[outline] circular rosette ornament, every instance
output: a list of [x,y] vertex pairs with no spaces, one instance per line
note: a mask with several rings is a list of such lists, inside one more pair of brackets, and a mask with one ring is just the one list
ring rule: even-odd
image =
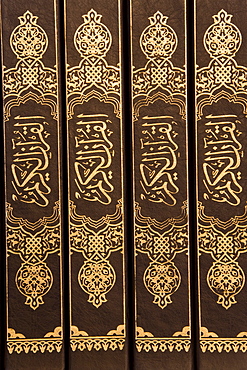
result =
[[168,17],[164,16],[161,12],[157,11],[153,16],[149,18],[150,21],[150,25],[144,29],[140,39],[140,45],[142,50],[146,57],[150,59],[157,58],[170,58],[176,49],[177,45],[177,38],[176,34],[172,28],[166,24]]
[[97,308],[101,306],[103,303],[107,302],[106,295],[112,288],[114,286],[116,279],[115,271],[111,265],[108,261],[104,261],[96,262],[88,261],[84,263],[79,272],[78,277],[79,284],[84,292],[90,295],[89,296],[88,302],[93,304]]
[[240,30],[233,24],[231,22],[232,15],[227,14],[226,10],[220,10],[217,15],[213,16],[214,24],[209,27],[206,32],[204,38],[204,44],[205,48],[212,58],[216,58],[229,57],[233,58],[240,47],[242,42]]
[[23,263],[17,272],[16,277],[16,284],[18,289],[23,295],[27,297],[25,303],[30,306],[35,311],[40,305],[44,303],[43,296],[48,293],[53,283],[53,278],[52,274],[50,270],[45,263],[39,263],[35,264]]
[[77,50],[83,58],[94,57],[105,57],[107,53],[111,46],[112,40],[111,35],[107,27],[103,24],[101,22],[102,15],[97,14],[95,10],[91,9],[87,15],[82,16],[84,22],[77,30],[74,36],[74,44]]
[[41,59],[46,50],[48,45],[48,38],[45,32],[37,23],[38,17],[33,15],[30,11],[26,11],[23,16],[19,17],[20,25],[15,28],[11,34],[10,43],[12,49],[19,59],[30,58]]
[[157,304],[161,309],[165,308],[168,304],[172,303],[171,296],[179,287],[181,282],[181,277],[178,269],[173,262],[168,262],[162,263],[152,262],[148,267],[145,272],[143,278],[146,289],[153,295],[154,295],[154,299],[153,303]]
[[245,281],[245,277],[244,273],[242,269],[237,262],[232,262],[223,264],[219,262],[214,262],[211,268],[209,269],[207,277],[207,281],[210,288],[215,294],[219,296],[217,303],[221,305],[226,309],[230,308],[232,304],[237,303],[235,297],[242,289],[244,285]]

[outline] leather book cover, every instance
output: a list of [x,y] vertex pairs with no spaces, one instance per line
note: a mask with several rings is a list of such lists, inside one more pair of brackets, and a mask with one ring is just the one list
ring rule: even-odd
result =
[[56,2],[42,0],[38,2],[23,0],[12,2],[3,0],[1,6],[3,81],[4,136],[5,146],[5,173],[7,276],[7,332],[6,369],[45,369],[52,365],[52,369],[63,369],[62,301],[61,262],[61,218],[60,127],[58,91],[58,61],[57,46],[58,34],[56,25],[57,17]]
[[125,335],[125,280],[124,249],[123,166],[121,86],[120,4],[117,0],[111,1],[85,1],[65,0],[67,84],[68,165],[69,171],[69,188],[70,210],[69,226],[70,240],[70,277],[71,297],[70,302],[71,312],[70,363],[71,369],[93,369],[99,366],[103,369],[124,369],[126,365]]
[[189,282],[187,194],[187,136],[186,103],[185,36],[185,3],[181,1],[165,1],[161,2],[149,1],[142,4],[138,1],[132,0],[132,100],[134,147],[135,215],[134,227],[135,233],[135,267],[136,337],[135,368],[148,370],[155,367],[160,369],[175,368],[191,369],[190,341],[190,305]]
[[198,148],[198,238],[200,291],[199,298],[200,320],[200,369],[246,369],[247,329],[246,324],[247,318],[246,303],[247,295],[245,282],[247,269],[246,244],[247,211],[246,200],[246,180],[247,88],[247,72],[246,55],[247,47],[245,22],[247,13],[246,1],[228,2],[218,0],[205,2],[198,0],[196,4],[196,62],[198,66],[196,80],[197,142]]

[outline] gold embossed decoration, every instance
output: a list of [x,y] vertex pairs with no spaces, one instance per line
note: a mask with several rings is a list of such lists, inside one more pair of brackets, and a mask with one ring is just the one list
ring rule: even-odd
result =
[[177,37],[174,31],[167,23],[168,17],[164,16],[159,10],[153,16],[149,18],[151,24],[145,28],[140,38],[140,47],[146,56],[148,61],[145,67],[134,71],[133,76],[133,81],[134,117],[136,120],[139,115],[139,111],[141,107],[154,102],[158,99],[161,99],[172,104],[177,104],[180,108],[180,113],[184,118],[185,112],[185,105],[184,101],[185,87],[185,72],[181,69],[173,66],[172,62],[170,60],[177,46]]
[[[38,17],[33,15],[30,11],[26,11],[23,16],[19,17],[20,25],[15,28],[10,37],[10,44],[13,51],[19,60],[14,68],[9,69],[5,71],[3,83],[5,98],[9,95],[14,96],[19,96],[20,102],[25,97],[40,99],[44,100],[47,104],[54,108],[55,108],[55,103],[46,98],[50,95],[56,98],[57,94],[57,80],[55,70],[45,67],[41,60],[48,46],[48,38],[45,32],[37,23]],[[30,90],[30,88],[34,89],[33,93],[23,94],[24,92]],[[7,109],[5,113],[7,119],[9,116],[9,109]],[[52,114],[56,114],[54,110]]]
[[29,305],[34,311],[44,302],[43,297],[51,289],[53,281],[53,276],[51,271],[45,261],[49,254],[58,252],[60,249],[60,234],[59,211],[59,204],[55,205],[52,217],[40,219],[38,222],[34,223],[30,222],[26,219],[13,217],[13,208],[7,203],[7,241],[8,251],[13,254],[18,254],[23,262],[16,275],[16,284],[18,289],[26,298],[25,304]]
[[136,246],[136,250],[141,253],[146,253],[151,260],[152,261],[146,269],[143,277],[143,281],[146,288],[154,297],[153,303],[157,304],[160,308],[164,309],[167,305],[172,303],[171,297],[179,287],[181,282],[181,275],[173,260],[177,254],[187,251],[188,237],[186,224],[187,216],[187,209],[186,204],[182,207],[182,212],[179,217],[169,219],[163,222],[159,222],[156,220],[149,217],[143,217],[141,214],[141,209],[138,205],[136,208],[136,232],[135,236]]
[[[38,103],[42,98],[50,107],[55,108],[56,88],[56,72],[43,66],[41,59],[48,45],[47,35],[41,27],[37,25],[37,17],[28,11],[20,18],[20,25],[15,28],[10,37],[11,48],[20,60],[14,68],[7,70],[4,74],[5,110],[5,120],[9,120],[12,108],[33,99]],[[26,303],[33,309],[37,309],[43,302],[43,297],[51,288],[53,279],[51,271],[43,262],[49,253],[53,253],[59,250],[60,237],[59,224],[59,206],[57,203],[52,218],[48,221],[42,220],[33,223],[21,218],[13,217],[13,207],[7,204],[7,239],[9,252],[19,254],[24,262],[16,274],[16,284],[20,292],[27,297]],[[13,178],[12,183],[12,200],[45,207],[49,204],[48,195],[52,192],[49,183],[50,176],[49,169],[49,162],[52,155],[50,146],[46,140],[50,135],[49,130],[49,124],[45,121],[45,117],[28,115],[14,117],[15,121],[12,142],[12,159],[11,170]],[[53,224],[52,231],[47,223]],[[57,114],[53,111],[53,115]]]
[[[79,104],[94,98],[110,102],[114,106],[115,114],[119,115],[119,69],[108,65],[104,58],[111,45],[111,34],[105,25],[101,23],[102,16],[92,9],[83,18],[83,24],[77,28],[74,38],[74,44],[82,59],[79,66],[71,68],[68,72],[69,116],[73,116],[75,106]],[[84,114],[78,115],[75,143],[76,155],[74,165],[76,190],[74,194],[75,198],[107,205],[112,202],[111,193],[115,190],[111,180],[113,176],[112,165],[112,158],[114,154],[114,148],[110,138],[113,133],[111,129],[111,122],[105,113],[90,115]],[[87,260],[81,268],[78,277],[79,284],[83,290],[89,294],[89,301],[98,308],[106,299],[105,295],[114,285],[116,278],[114,270],[107,259],[113,250],[118,250],[122,248],[122,234],[121,213],[117,212],[118,216],[106,216],[105,221],[98,221],[82,216],[76,216],[76,207],[72,205],[71,224],[71,242],[73,250],[82,251],[84,256]],[[108,229],[108,221],[112,218],[117,222],[117,226],[113,225],[112,229]],[[74,224],[74,220],[80,221],[81,227]],[[83,240],[76,237],[77,233]],[[87,227],[91,224],[91,229]]]
[[237,216],[224,222],[214,217],[207,217],[204,212],[205,207],[200,203],[199,206],[199,243],[201,251],[205,253],[209,253],[215,261],[208,272],[207,281],[210,288],[214,293],[218,295],[218,299],[217,303],[221,304],[225,309],[229,309],[234,303],[237,303],[235,296],[242,290],[245,282],[245,275],[242,269],[236,261],[241,254],[246,252],[246,223],[247,221],[246,208],[243,216]]
[[136,344],[137,351],[139,352],[143,351],[148,352],[151,350],[156,353],[159,349],[162,352],[168,351],[173,352],[171,351],[175,350],[179,352],[183,350],[187,353],[190,349],[190,327],[186,326],[180,331],[176,332],[169,338],[155,338],[151,332],[145,332],[143,328],[139,327],[136,328],[137,333]]
[[115,114],[119,116],[120,77],[119,68],[113,66],[109,66],[105,57],[111,45],[112,40],[111,33],[101,21],[102,16],[97,13],[93,8],[87,14],[82,16],[83,20],[83,24],[77,28],[74,38],[74,44],[82,59],[78,67],[72,67],[68,72],[67,82],[69,102],[69,108],[68,113],[70,118],[73,114],[75,105],[89,100],[94,97],[101,101],[109,101],[114,107]]
[[114,270],[108,259],[112,252],[115,252],[122,249],[123,242],[122,219],[122,214],[121,203],[119,203],[115,214],[106,216],[96,221],[92,220],[90,217],[80,216],[76,213],[76,207],[71,202],[71,247],[73,251],[80,252],[84,255],[85,261],[80,270],[78,276],[78,281],[81,288],[84,291],[89,295],[88,302],[93,304],[96,308],[100,307],[103,303],[107,302],[106,295],[114,286],[116,279],[116,275]]
[[8,350],[10,354],[15,353],[19,354],[23,352],[27,354],[31,352],[35,354],[35,353],[39,352],[43,353],[47,350],[50,354],[55,351],[60,353],[62,349],[62,327],[56,327],[53,332],[49,332],[45,334],[43,338],[39,339],[29,339],[25,337],[22,333],[16,333],[14,329],[10,328],[8,330],[8,339],[7,344]]
[[[174,31],[167,23],[168,18],[158,11],[150,18],[150,24],[143,32],[140,38],[141,49],[149,60],[144,68],[134,71],[133,77],[134,103],[134,117],[136,121],[140,114],[140,108],[154,102],[159,99],[179,106],[181,115],[184,115],[184,98],[185,80],[184,73],[181,69],[175,68],[169,60],[177,47],[177,37]],[[171,207],[177,204],[176,194],[180,191],[176,183],[178,176],[177,170],[178,154],[178,147],[175,117],[162,115],[153,117],[145,116],[142,120],[142,133],[140,139],[141,154],[142,158],[139,166],[141,177],[140,184],[143,191],[140,195],[140,199],[155,203],[162,203]],[[183,252],[187,249],[186,218],[185,206],[182,211],[183,216],[179,217],[177,222],[181,225],[178,229],[173,227],[176,221],[168,220],[160,224],[154,218],[152,221],[141,216],[141,208],[137,204],[136,227],[136,250],[142,253],[148,253],[149,257],[153,261],[146,270],[143,279],[147,290],[155,296],[154,302],[164,309],[171,300],[171,295],[178,289],[181,279],[179,271],[175,265],[169,261],[175,257],[177,252]],[[179,80],[181,85],[176,85]],[[150,225],[156,225],[156,229]]]

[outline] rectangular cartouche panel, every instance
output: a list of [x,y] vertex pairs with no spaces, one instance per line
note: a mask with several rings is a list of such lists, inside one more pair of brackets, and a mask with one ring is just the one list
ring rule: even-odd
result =
[[7,369],[48,369],[51,363],[53,369],[63,369],[62,336],[61,252],[60,203],[61,198],[60,187],[60,177],[58,77],[57,33],[56,22],[56,2],[45,0],[36,2],[25,0],[14,2],[2,0],[1,23],[2,27],[3,77],[4,135],[5,147],[6,224],[7,256],[7,356],[6,363]]
[[247,45],[245,24],[247,15],[246,1],[229,2],[211,0],[206,3],[198,0],[196,4],[196,63],[198,67],[196,78],[197,143],[198,147],[198,236],[200,291],[199,301],[200,307],[200,369],[219,369],[232,368],[245,369],[247,358],[245,353],[247,349],[247,315],[246,304],[247,294],[245,280],[247,269],[247,210],[246,206],[247,182],[246,164],[247,146],[246,140],[247,134],[247,64],[246,59]]
[[135,257],[136,299],[136,357],[135,364],[137,369],[151,369],[155,366],[161,369],[173,367],[191,369],[190,350],[188,256],[187,185],[186,102],[185,39],[185,1],[165,1],[161,2],[149,1],[140,6],[140,2],[132,0],[132,95],[134,150],[135,221]]
[[118,1],[66,0],[66,42],[67,64],[67,104],[69,168],[70,228],[70,240],[71,262],[70,266],[71,286],[71,369],[90,369],[100,363],[102,369],[125,368],[125,353],[124,348],[125,338],[124,289],[124,261],[123,208],[121,122],[121,105],[120,32],[119,5]]

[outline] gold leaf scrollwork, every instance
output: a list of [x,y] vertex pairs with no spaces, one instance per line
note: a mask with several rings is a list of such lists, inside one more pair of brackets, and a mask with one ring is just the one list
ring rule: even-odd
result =
[[[57,108],[57,78],[55,69],[46,68],[41,60],[48,47],[48,38],[46,32],[37,24],[38,18],[28,10],[19,18],[20,23],[13,31],[10,37],[10,45],[12,50],[18,58],[15,68],[5,69],[3,85],[4,89],[4,105],[5,120],[8,121],[13,107],[18,107],[31,99],[38,104],[47,105],[51,108],[52,115],[56,120]],[[60,243],[59,203],[55,204],[53,216],[32,223],[26,219],[14,217],[11,205],[7,203],[7,243],[8,253],[18,254],[23,262],[17,272],[15,281],[18,289],[26,298],[26,303],[35,311],[43,302],[43,297],[51,289],[53,281],[52,273],[45,261],[49,254],[59,251]],[[49,185],[50,175],[48,167],[52,156],[51,148],[47,141],[50,134],[45,117],[36,115],[26,116],[17,115],[15,119],[12,141],[12,154],[13,160],[10,166],[13,178],[12,185],[14,190],[12,194],[12,200],[45,207],[49,204],[48,195],[52,192]]]
[[180,217],[168,219],[163,222],[159,222],[149,217],[142,216],[141,212],[141,208],[137,203],[135,208],[136,216],[136,231],[135,235],[136,251],[138,252],[147,254],[151,261],[149,265],[146,269],[143,276],[143,281],[147,291],[153,295],[154,297],[153,303],[164,309],[167,305],[172,303],[171,297],[177,290],[181,283],[181,275],[173,260],[178,253],[181,253],[187,250],[188,237],[187,228],[187,215],[186,211],[187,203],[185,202],[182,208]]
[[218,351],[220,354],[223,350],[224,351],[228,353],[232,351],[236,354],[239,350],[240,351],[245,353],[247,350],[246,332],[241,332],[235,337],[237,338],[220,338],[217,334],[213,332],[209,332],[209,330],[205,327],[201,327],[201,339],[200,343],[202,352],[204,352],[209,351],[213,353],[213,352]]
[[[12,144],[6,155],[7,163],[7,180],[12,175],[12,192],[11,197],[14,202],[19,202],[30,205],[29,211],[33,212],[32,203],[39,207],[47,207],[50,202],[50,194],[52,190],[49,184],[51,174],[50,169],[50,160],[54,154],[50,145],[51,128],[49,119],[52,118],[52,133],[57,132],[58,107],[57,102],[57,68],[48,68],[42,63],[42,58],[49,45],[48,37],[45,31],[38,23],[38,18],[28,10],[19,19],[20,24],[12,32],[10,38],[10,46],[17,59],[15,66],[9,69],[4,66],[3,81],[4,113],[6,134],[10,128],[12,132],[8,138]],[[27,213],[27,218],[18,217],[14,216],[15,210],[11,204],[7,203],[6,216],[6,233],[8,257],[15,254],[20,257],[21,263],[15,277],[16,288],[26,299],[25,303],[33,310],[38,309],[44,302],[44,296],[51,290],[53,283],[53,274],[46,261],[49,254],[60,252],[60,206],[59,201],[53,204],[52,213],[50,217],[42,217],[34,222],[29,221]],[[26,338],[22,333],[16,333],[14,329],[9,327],[7,345],[9,353],[28,353],[61,351],[62,345],[62,332],[60,326],[52,332],[47,333],[43,338]],[[50,114],[48,118],[40,115],[40,111],[46,112],[43,106],[49,107]],[[52,143],[56,146],[56,139],[54,135]],[[15,109],[21,112],[14,116]],[[28,113],[30,105],[34,111]],[[30,101],[29,107],[24,106]],[[57,166],[54,160],[53,167]],[[19,211],[23,210],[21,205]]]
[[18,289],[21,293],[27,297],[25,304],[30,306],[35,311],[40,305],[44,303],[44,302],[42,297],[49,292],[53,283],[53,277],[51,271],[47,266],[46,263],[42,263],[32,264],[24,263],[17,272],[16,277],[16,284]]
[[105,59],[105,57],[111,46],[112,42],[112,37],[110,31],[101,21],[102,15],[98,14],[93,8],[88,13],[82,16],[84,22],[78,28],[74,36],[74,44],[82,59],[79,66],[73,67],[68,70],[67,79],[68,94],[69,98],[68,115],[72,119],[75,105],[80,104],[93,98],[106,102],[110,102],[114,107],[114,111],[117,117],[120,117],[120,74],[119,67],[110,66]]
[[111,34],[107,27],[103,24],[101,22],[102,15],[97,14],[97,13],[93,8],[87,14],[82,16],[83,20],[83,24],[78,28],[74,36],[74,43],[77,50],[80,53],[81,57],[94,59],[96,57],[105,57],[111,46],[112,40]]
[[211,254],[212,258],[215,260],[209,270],[207,276],[207,283],[210,288],[218,297],[217,303],[226,309],[229,309],[233,304],[237,303],[235,296],[243,289],[245,282],[245,274],[243,270],[236,261],[241,253],[246,253],[247,249],[246,229],[247,219],[247,207],[246,205],[244,215],[232,218],[224,222],[212,217],[206,216],[204,212],[205,208],[200,201],[198,205],[199,213],[199,245],[200,251]]
[[239,30],[235,25],[231,23],[232,16],[222,9],[218,13],[218,14],[213,16],[214,24],[209,27],[206,32],[204,36],[204,46],[211,58],[234,57],[236,53],[239,49],[241,45],[242,39],[241,34]]
[[35,311],[40,305],[44,303],[43,296],[47,294],[51,288],[53,283],[53,276],[51,271],[45,261],[49,254],[58,252],[60,248],[60,223],[59,219],[60,215],[59,201],[53,209],[53,215],[50,217],[45,217],[34,223],[30,222],[26,219],[20,218],[16,218],[13,214],[13,208],[7,203],[7,241],[8,253],[18,254],[23,262],[17,272],[15,281],[18,289],[26,298],[25,304],[29,305]]
[[88,261],[83,264],[80,270],[78,276],[79,283],[82,289],[89,295],[88,302],[93,304],[96,308],[100,307],[103,303],[107,302],[105,295],[111,290],[115,283],[116,279],[115,272],[109,261],[104,261],[98,262]]
[[146,57],[151,59],[154,57],[163,57],[170,58],[174,52],[177,46],[177,38],[176,34],[172,28],[167,24],[168,17],[163,15],[159,10],[151,17],[149,17],[150,25],[146,27],[141,36],[140,41],[140,45],[142,50]]
[[111,330],[106,334],[111,336],[115,335],[123,335],[124,337],[125,333],[125,325],[118,325],[117,329]]
[[213,292],[219,296],[217,303],[222,305],[227,310],[232,304],[237,303],[235,296],[237,294],[242,290],[245,282],[245,276],[243,271],[237,262],[223,263],[214,262],[208,272],[207,279],[210,288]]
[[152,262],[145,271],[143,278],[145,287],[150,293],[154,295],[154,299],[153,303],[158,305],[160,308],[164,309],[167,305],[172,303],[171,296],[180,287],[181,277],[178,269],[173,262],[169,262],[163,263]]
[[[140,37],[140,47],[147,59],[146,66],[133,71],[133,121],[141,121],[140,128],[140,147],[141,151],[139,169],[141,190],[140,195],[141,201],[173,207],[177,204],[177,195],[180,190],[177,184],[179,178],[178,167],[180,154],[177,140],[179,124],[174,116],[168,115],[146,115],[140,117],[141,107],[147,107],[159,100],[170,106],[177,106],[181,120],[185,119],[185,70],[173,66],[171,59],[178,45],[178,39],[175,31],[168,24],[168,17],[157,11],[149,19],[149,24],[143,31]],[[176,255],[187,250],[187,226],[186,205],[183,203],[181,215],[176,218],[167,219],[161,222],[142,215],[142,207],[136,202],[135,213],[135,242],[136,252],[147,254],[150,262],[143,275],[143,282],[148,292],[154,296],[153,303],[162,309],[173,302],[171,297],[179,287],[181,282],[181,274],[173,261]]]
[[[199,70],[197,76],[197,89],[198,97],[207,94],[211,95],[213,93],[220,87],[225,87],[230,90],[235,94],[239,92],[246,92],[246,79],[247,69],[242,66],[238,66],[234,59],[235,55],[241,46],[242,40],[242,36],[239,30],[231,21],[232,15],[230,15],[223,9],[218,12],[218,14],[213,16],[214,22],[206,31],[204,37],[204,47],[212,59],[208,67],[204,67]],[[198,114],[201,115],[201,108],[199,108]]]
[[112,215],[107,215],[96,221],[87,216],[79,216],[76,212],[76,206],[71,201],[70,215],[71,219],[70,228],[71,246],[73,251],[81,252],[85,260],[78,274],[78,281],[81,288],[89,295],[88,302],[99,308],[103,303],[107,302],[106,295],[114,286],[116,281],[116,275],[113,267],[108,260],[111,253],[123,249],[123,243],[122,210],[122,204],[120,200],[116,208],[116,212]]
[[[169,60],[176,49],[178,41],[177,36],[173,29],[167,24],[168,17],[163,15],[159,10],[153,16],[149,18],[151,24],[145,28],[140,38],[140,48],[149,60],[144,68],[134,71],[133,76],[133,85],[134,99],[141,97],[146,100],[148,96],[151,96],[157,88],[163,89],[166,96],[170,96],[171,100],[180,107],[184,116],[185,112],[185,106],[181,98],[185,92],[185,73],[182,69],[174,67],[170,60]],[[136,118],[138,114],[138,102],[135,102],[134,107],[134,117]]]
[[33,15],[30,11],[26,11],[23,16],[19,16],[20,25],[15,28],[11,35],[10,41],[11,47],[13,51],[17,56],[20,59],[28,57],[35,58],[41,58],[46,50],[48,45],[48,39],[46,34],[42,28],[37,24],[38,17]]
[[55,99],[57,95],[57,78],[55,70],[50,68],[45,67],[41,60],[48,46],[48,38],[45,32],[37,23],[38,17],[33,15],[30,11],[26,11],[23,15],[19,17],[20,23],[13,31],[10,38],[10,44],[11,48],[19,60],[15,67],[9,69],[4,72],[4,79],[3,83],[4,93],[4,98],[11,96],[19,96],[27,89],[31,88],[40,95],[50,95]]
[[206,327],[202,327],[200,328],[201,334],[201,338],[204,338],[213,337],[215,338],[219,336],[217,334],[213,332],[209,332],[209,331]]

